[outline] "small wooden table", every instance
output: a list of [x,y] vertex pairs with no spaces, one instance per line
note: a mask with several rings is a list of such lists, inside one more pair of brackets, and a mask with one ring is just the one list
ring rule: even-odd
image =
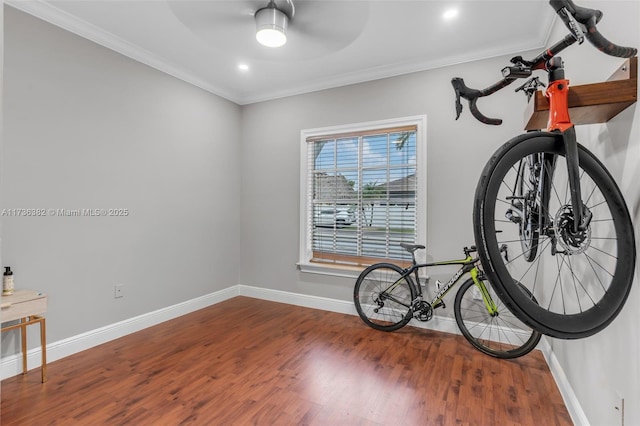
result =
[[5,323],[11,321],[19,320],[19,323],[0,328],[1,333],[2,332],[20,328],[21,332],[21,344],[23,369],[22,374],[27,374],[27,339],[26,330],[27,326],[39,323],[40,327],[42,362],[41,370],[42,376],[42,383],[46,382],[47,378],[46,373],[46,327],[45,318],[40,315],[45,313],[47,308],[47,296],[39,292],[28,290],[16,290],[13,295],[1,297],[0,323]]

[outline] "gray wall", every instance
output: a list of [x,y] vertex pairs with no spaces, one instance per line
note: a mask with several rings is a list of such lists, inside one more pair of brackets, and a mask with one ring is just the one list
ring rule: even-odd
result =
[[[239,266],[239,151],[241,107],[6,6],[5,15],[4,138],[2,164],[2,208],[76,209],[127,208],[130,215],[122,217],[3,217],[2,261],[14,269],[16,288],[35,288],[49,294],[48,337],[49,343],[236,285]],[[3,354],[16,351],[16,334],[3,335]],[[114,299],[114,284],[125,284],[125,298]]]
[[[472,119],[467,111],[456,123],[453,91],[449,80],[454,76],[464,76],[471,85],[479,85],[497,80],[506,58],[501,58],[408,75],[245,106],[243,110],[242,234],[244,261],[239,283],[351,301],[353,280],[314,275],[297,271],[299,236],[300,174],[300,130],[313,128],[427,114],[427,179],[428,183],[427,234],[428,250],[432,257],[441,259],[463,257],[462,247],[473,243],[471,220],[472,197],[483,163],[498,146],[521,128],[523,118],[520,109],[499,107],[500,101],[507,100],[524,108],[527,100],[506,92],[497,94],[481,104],[487,113],[501,116],[506,121],[502,127],[488,127]],[[446,269],[438,272],[444,277]]]

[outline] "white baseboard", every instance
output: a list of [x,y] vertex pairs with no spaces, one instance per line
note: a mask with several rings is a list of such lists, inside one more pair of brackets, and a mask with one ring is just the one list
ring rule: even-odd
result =
[[574,425],[587,426],[591,425],[578,400],[576,395],[552,349],[548,341],[549,337],[544,336],[538,346],[542,352],[560,392]]
[[[237,285],[223,290],[206,295],[171,306],[154,311],[61,340],[47,344],[47,363],[52,362],[68,356],[152,326],[187,314],[234,297],[238,295]],[[2,380],[22,373],[22,357],[20,353],[4,357],[0,362],[0,379]],[[40,367],[42,355],[41,346],[27,351],[27,362],[29,370]]]
[[[357,315],[353,302],[242,285],[236,285],[229,288],[161,309],[55,342],[47,344],[47,361],[51,362],[155,325],[215,304],[239,295],[265,300],[345,314]],[[576,396],[548,342],[544,336],[539,346],[557,384],[574,424],[588,426],[589,422]],[[436,316],[428,322],[412,320],[410,325],[437,331],[460,334],[454,318]],[[0,362],[0,380],[20,374],[22,366],[21,354],[4,357]],[[27,352],[27,358],[30,369],[40,367],[41,363],[41,348],[35,348]]]

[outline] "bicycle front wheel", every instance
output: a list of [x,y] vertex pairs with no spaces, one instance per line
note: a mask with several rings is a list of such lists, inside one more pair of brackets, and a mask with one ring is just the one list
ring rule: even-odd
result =
[[360,317],[366,324],[375,329],[385,331],[394,331],[404,326],[411,320],[413,313],[411,305],[417,294],[409,277],[403,277],[403,270],[399,266],[385,263],[371,265],[361,273],[356,282],[354,289],[354,301],[356,309]]
[[[497,308],[495,313],[490,313],[479,290],[472,279],[469,279],[462,284],[455,297],[454,308],[456,322],[464,337],[476,348],[482,352],[497,358],[508,359],[520,357],[529,353],[536,347],[541,338],[541,334],[533,330],[513,315],[499,298],[487,280],[483,281],[490,297]],[[530,297],[532,297],[526,288],[520,284],[520,289]]]
[[[590,336],[605,328],[619,313],[627,298],[632,284],[636,256],[633,228],[628,210],[622,195],[615,182],[606,169],[591,152],[579,145],[578,149],[581,196],[586,215],[591,217],[588,226],[578,232],[574,231],[574,222],[563,140],[560,134],[537,132],[523,135],[513,139],[500,148],[486,166],[477,187],[474,208],[474,230],[479,255],[487,274],[498,294],[516,316],[535,330],[557,338],[572,339]],[[521,185],[529,186],[527,191],[538,193],[534,199],[537,204],[529,207],[539,210],[536,238],[523,242],[522,221],[526,219],[515,214],[517,204],[522,202],[516,190]],[[523,163],[538,158],[538,177],[521,183]],[[521,282],[537,300],[537,304],[516,286],[515,282]]]

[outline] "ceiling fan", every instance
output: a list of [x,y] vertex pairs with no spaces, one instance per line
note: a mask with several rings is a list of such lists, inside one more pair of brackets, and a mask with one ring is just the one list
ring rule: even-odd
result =
[[[369,20],[370,8],[370,1],[340,1],[310,0],[296,1],[294,8],[293,0],[225,0],[209,1],[169,0],[167,3],[170,10],[183,25],[196,35],[213,50],[232,51],[240,57],[248,57],[270,59],[285,57],[290,60],[300,60],[318,57],[343,49],[359,37]],[[284,28],[287,39],[285,45],[280,49],[266,48],[256,40],[256,32],[263,18],[268,29],[274,26]]]

